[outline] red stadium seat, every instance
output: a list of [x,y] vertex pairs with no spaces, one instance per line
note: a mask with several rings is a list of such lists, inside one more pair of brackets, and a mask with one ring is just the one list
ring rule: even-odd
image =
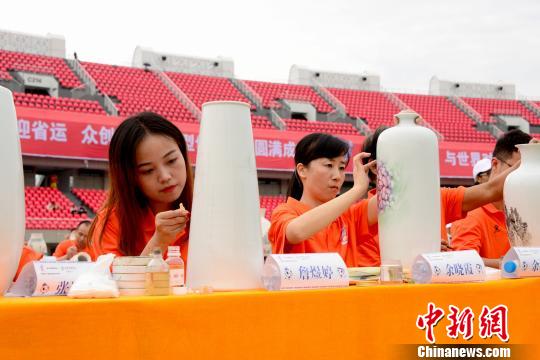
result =
[[119,116],[129,116],[142,111],[153,111],[158,113],[172,121],[191,122],[197,122],[197,120],[191,113],[169,90],[153,72],[147,71],[141,69],[128,67],[107,65],[92,63],[82,63],[85,68],[95,81],[97,86],[98,90],[120,101],[116,105],[119,111]]
[[[45,187],[25,187],[26,224],[28,229],[67,229],[72,228],[86,216],[75,216],[70,213],[70,210],[74,204],[66,196],[56,189]],[[52,200],[59,208],[56,210],[48,210],[47,206]]]
[[83,85],[82,84],[75,74],[74,74],[62,58],[51,57],[47,56],[0,50],[0,79],[13,80],[8,70],[32,72],[43,74],[52,75],[57,78],[61,86],[65,88],[75,88]]
[[495,142],[496,139],[487,131],[478,131],[475,127],[475,121],[459,109],[444,96],[421,95],[405,94],[396,94],[402,101],[419,114],[434,128],[442,134],[445,141],[464,142]]
[[516,100],[495,99],[475,98],[463,98],[463,100],[476,110],[482,117],[482,122],[493,122],[492,115],[516,115],[522,117],[534,125],[540,125],[540,118],[536,117],[532,112]]
[[263,100],[263,106],[266,108],[279,108],[280,104],[274,100],[281,99],[310,102],[320,113],[329,113],[334,109],[309,86],[260,82],[254,81],[243,81],[257,93],[260,95]]

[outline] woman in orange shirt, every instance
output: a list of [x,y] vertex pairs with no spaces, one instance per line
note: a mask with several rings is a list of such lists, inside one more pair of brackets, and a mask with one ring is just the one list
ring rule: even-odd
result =
[[89,234],[90,242],[96,256],[106,253],[129,256],[148,255],[156,247],[161,248],[164,253],[169,245],[180,245],[184,261],[187,253],[189,212],[191,208],[193,189],[193,176],[187,153],[187,146],[183,135],[175,125],[159,115],[151,112],[145,112],[133,116],[123,121],[115,131],[110,143],[109,154],[109,166],[110,188],[107,200],[92,224]]
[[[273,212],[268,236],[274,253],[293,253],[338,252],[348,266],[356,266],[356,243],[362,239],[362,234],[368,234],[369,218],[376,222],[376,202],[373,200],[370,208],[368,200],[360,201],[366,194],[369,181],[366,171],[375,164],[375,161],[362,166],[362,158],[369,157],[367,153],[358,154],[353,159],[354,168],[353,172],[354,184],[350,190],[338,196],[345,179],[345,169],[348,163],[350,149],[348,144],[336,137],[327,134],[315,133],[303,138],[295,147],[295,169],[289,189],[287,202],[278,206]],[[374,217],[366,216],[371,211]]]

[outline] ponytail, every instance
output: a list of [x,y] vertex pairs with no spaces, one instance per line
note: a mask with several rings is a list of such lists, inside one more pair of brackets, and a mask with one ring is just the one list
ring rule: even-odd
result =
[[293,173],[291,180],[289,183],[289,185],[287,193],[287,197],[291,197],[297,200],[300,200],[302,196],[303,192],[303,185],[300,179],[296,170]]

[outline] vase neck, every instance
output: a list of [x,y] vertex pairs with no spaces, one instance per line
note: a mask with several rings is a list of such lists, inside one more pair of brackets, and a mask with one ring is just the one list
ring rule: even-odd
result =
[[540,163],[540,143],[535,143],[533,144],[525,144],[517,145],[521,155],[521,160],[522,164],[535,163]]
[[415,121],[418,116],[416,113],[406,112],[402,112],[396,115],[398,119],[398,125],[403,125],[410,126],[415,125]]

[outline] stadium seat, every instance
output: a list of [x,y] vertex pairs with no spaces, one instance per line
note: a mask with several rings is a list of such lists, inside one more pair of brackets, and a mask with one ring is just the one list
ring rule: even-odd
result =
[[12,76],[9,73],[10,70],[32,72],[42,74],[53,75],[59,82],[62,87],[70,89],[78,87],[82,85],[80,81],[62,58],[51,57],[3,50],[0,50],[0,79],[13,80]]
[[286,130],[291,131],[318,132],[320,132],[338,135],[361,135],[354,126],[349,123],[328,122],[314,121],[310,121],[294,119],[283,119],[285,122],[287,127]]
[[[88,218],[86,214],[78,215],[72,215],[70,211],[74,204],[59,190],[47,187],[25,187],[26,229],[63,229],[67,230],[76,226],[82,220]],[[55,210],[48,210],[47,207],[52,201],[59,207]]]
[[328,90],[344,105],[349,116],[356,118],[361,118],[365,120],[370,128],[374,130],[381,125],[385,125],[389,126],[393,124],[393,116],[401,110],[391,102],[382,92],[329,88]]
[[105,115],[105,111],[97,101],[75,99],[69,98],[57,98],[45,95],[37,94],[26,94],[14,92],[14,102],[16,106],[50,109],[51,110],[67,111],[78,112],[91,113]]
[[415,94],[396,94],[402,101],[419,114],[435,129],[442,135],[445,141],[462,142],[495,142],[496,139],[487,131],[479,131],[475,129],[476,122],[459,109],[444,96],[421,95]]
[[490,123],[494,121],[492,115],[511,115],[520,116],[533,125],[540,125],[540,118],[536,117],[532,112],[516,100],[496,99],[474,98],[461,98],[482,116],[482,122]]
[[185,122],[197,122],[197,120],[191,113],[173,94],[161,81],[153,72],[142,69],[129,67],[108,65],[84,62],[83,65],[92,78],[95,80],[98,90],[119,101],[116,105],[120,116],[129,116],[142,111],[153,111],[172,121]]
[[286,197],[281,195],[274,196],[264,195],[260,197],[260,207],[262,208],[266,208],[265,218],[266,217],[269,221],[271,218],[271,216],[274,209],[280,204],[286,202]]
[[308,102],[312,104],[320,113],[329,113],[334,109],[309,86],[285,84],[271,83],[252,81],[244,81],[249,87],[261,96],[264,108],[279,108],[281,105],[274,100],[281,99]]

